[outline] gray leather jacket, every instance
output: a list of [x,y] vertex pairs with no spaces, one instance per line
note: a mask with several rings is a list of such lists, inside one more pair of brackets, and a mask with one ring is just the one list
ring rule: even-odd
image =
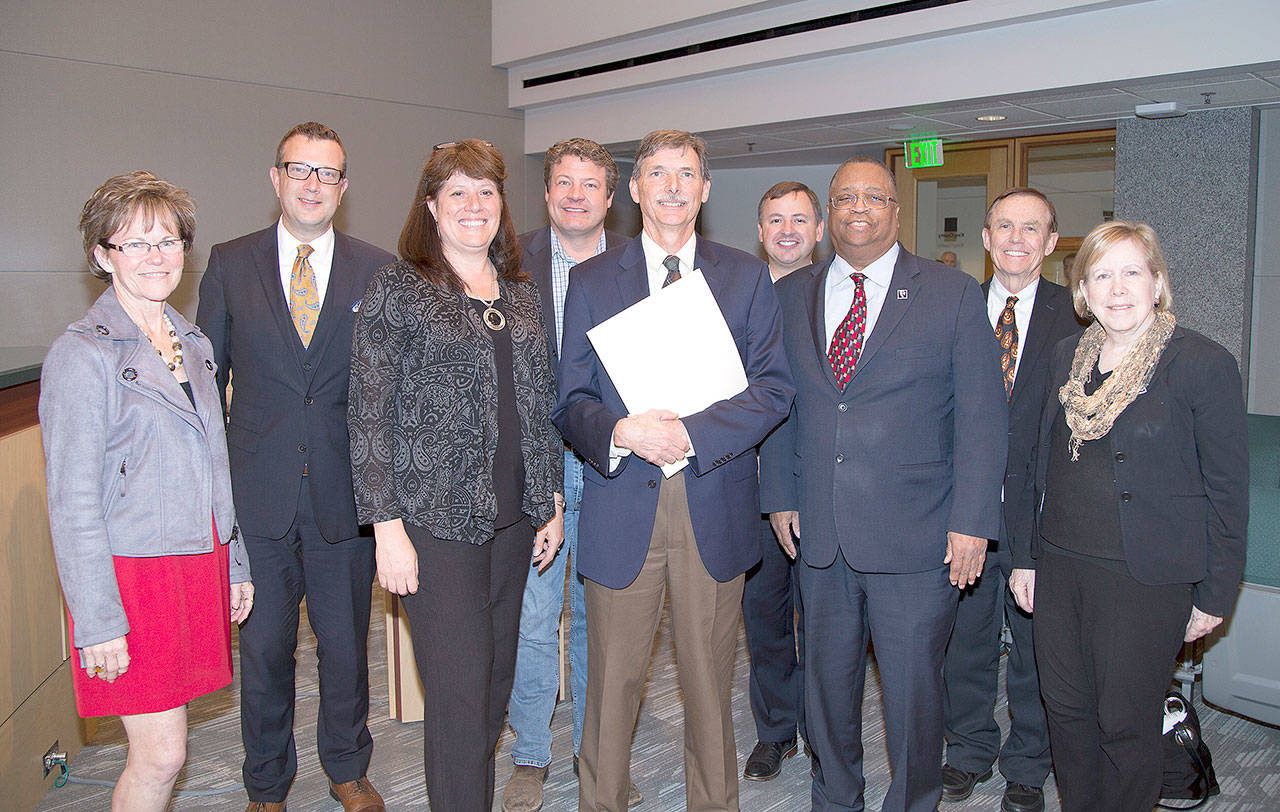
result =
[[116,583],[112,556],[147,557],[202,553],[215,549],[211,516],[216,522],[220,544],[230,543],[230,574],[232,584],[250,580],[248,560],[234,516],[222,410],[215,388],[211,346],[205,335],[170,306],[165,308],[178,333],[197,408],[193,409],[180,384],[120,305],[112,288],[107,288],[82,319],[71,324],[52,346],[43,365],[39,411],[45,452],[50,526],[60,581],[75,627],[74,647],[81,648],[121,637],[129,630]]

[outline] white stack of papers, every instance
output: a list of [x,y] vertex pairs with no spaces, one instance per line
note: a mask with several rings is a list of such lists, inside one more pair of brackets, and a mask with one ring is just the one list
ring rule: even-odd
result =
[[[748,382],[732,334],[700,270],[695,270],[678,281],[659,290],[588,331],[588,337],[631,415],[658,408],[673,411],[683,418],[698,413],[714,403],[734,396],[747,389]],[[663,467],[664,476],[670,477],[688,464],[686,459]]]

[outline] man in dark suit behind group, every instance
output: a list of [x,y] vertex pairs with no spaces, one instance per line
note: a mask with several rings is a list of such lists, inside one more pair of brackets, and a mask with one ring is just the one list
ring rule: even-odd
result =
[[[738,810],[737,768],[730,695],[744,572],[760,559],[755,445],[786,415],[793,391],[782,348],[777,301],[763,261],[695,235],[697,213],[711,191],[704,141],[680,130],[649,132],[638,149],[630,183],[631,196],[640,206],[644,231],[637,238],[575,266],[568,289],[560,367],[560,401],[552,419],[587,463],[581,512],[578,570],[585,577],[588,630],[588,697],[581,752],[580,812],[622,812],[627,808],[631,742],[664,597],[668,592],[685,714],[684,735],[686,805],[690,810]],[[699,268],[734,338],[749,383],[744,391],[685,418],[660,409],[630,415],[613,382],[593,350],[587,331],[668,284],[673,284]],[[667,479],[659,466],[686,458],[689,466]]]
[[[1003,509],[999,536],[989,543],[982,577],[960,597],[955,627],[947,650],[944,673],[945,699],[946,762],[943,768],[943,802],[968,799],[976,784],[991,777],[997,760],[1006,784],[1001,806],[1003,812],[1039,812],[1044,809],[1043,784],[1050,770],[1049,740],[1034,658],[1031,616],[1019,609],[1007,585],[1013,564],[1011,549],[1016,540],[1030,544],[1034,506],[1033,460],[1052,350],[1061,339],[1080,330],[1068,290],[1041,277],[1042,266],[1058,241],[1056,211],[1046,196],[1031,188],[1013,188],[998,196],[987,211],[982,237],[994,267],[994,276],[983,285],[989,321],[1001,346],[1008,410],[1008,455],[1003,488]],[[1007,690],[1012,726],[1002,748],[995,713],[1002,621],[1008,622],[1012,637],[1007,663]]]
[[373,271],[395,259],[385,251],[335,231],[331,222],[347,186],[345,149],[334,130],[312,121],[292,128],[281,141],[269,176],[281,205],[280,221],[265,229],[213,247],[201,286],[197,321],[212,342],[222,391],[234,371],[227,433],[234,500],[255,578],[256,612],[240,629],[242,734],[245,750],[243,776],[252,812],[282,811],[298,766],[293,731],[296,649],[300,601],[305,597],[317,645],[320,696],[317,741],[319,759],[330,780],[330,792],[348,812],[383,810],[383,801],[366,777],[373,742],[367,727],[368,693],[367,643],[374,564],[373,540],[358,531],[352,486],[346,413],[353,320]]
[[[806,733],[803,715],[803,607],[796,582],[794,561],[782,551],[765,517],[762,523],[762,561],[746,573],[743,597],[743,624],[750,663],[749,696],[758,739],[744,766],[743,778],[765,782],[780,774],[782,760],[797,752],[797,729],[802,739]],[[780,181],[767,190],[758,204],[758,235],[769,263],[770,277],[775,284],[789,274],[813,263],[816,249],[824,234],[823,211],[817,195],[805,184],[795,181]]]
[[893,176],[879,160],[856,156],[840,166],[831,182],[827,222],[836,256],[786,276],[776,287],[783,313],[784,343],[798,392],[791,415],[761,452],[762,504],[790,555],[799,547],[798,577],[805,608],[805,715],[809,744],[818,761],[811,794],[814,811],[863,809],[861,710],[868,638],[873,643],[882,683],[888,754],[893,777],[883,807],[887,812],[934,811],[941,795],[942,662],[960,591],[979,576],[987,543],[999,530],[1000,484],[1005,469],[1006,421],[998,348],[986,319],[978,282],[961,272],[910,254],[897,243],[898,209]]

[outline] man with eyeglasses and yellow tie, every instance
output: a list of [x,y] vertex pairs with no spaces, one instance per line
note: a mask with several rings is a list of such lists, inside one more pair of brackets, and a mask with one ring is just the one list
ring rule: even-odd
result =
[[816,766],[810,795],[814,812],[863,809],[862,703],[868,643],[873,643],[880,677],[892,780],[882,805],[886,812],[933,812],[942,794],[942,663],[960,592],[980,575],[987,542],[999,532],[1001,483],[1006,459],[1006,413],[999,352],[976,280],[957,270],[913,255],[897,242],[899,212],[894,177],[879,159],[857,156],[840,165],[830,184],[827,221],[835,256],[783,277],[775,287],[783,312],[784,345],[798,392],[790,416],[761,451],[761,501],[787,554],[800,556],[795,569],[805,607],[805,717],[808,742]]
[[240,629],[242,734],[245,750],[243,776],[251,812],[281,812],[298,766],[294,736],[295,661],[300,603],[306,597],[308,618],[317,641],[320,700],[316,748],[333,796],[347,812],[384,810],[383,801],[366,776],[373,745],[368,728],[367,640],[374,573],[374,540],[358,529],[352,484],[346,416],[353,323],[367,284],[377,268],[395,260],[391,254],[334,230],[331,222],[347,186],[347,154],[337,133],[322,124],[307,121],[292,128],[279,143],[269,177],[281,206],[280,220],[265,229],[213,247],[201,285],[197,322],[213,344],[220,391],[229,407],[227,435],[234,501],[252,567],[259,572],[256,613]]

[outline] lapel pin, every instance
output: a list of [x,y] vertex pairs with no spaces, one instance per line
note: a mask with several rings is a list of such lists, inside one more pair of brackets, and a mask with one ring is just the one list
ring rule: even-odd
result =
[[351,312],[358,313],[363,300],[364,299],[359,299],[351,305]]
[[908,289],[897,289],[896,294],[898,300],[908,300]]

